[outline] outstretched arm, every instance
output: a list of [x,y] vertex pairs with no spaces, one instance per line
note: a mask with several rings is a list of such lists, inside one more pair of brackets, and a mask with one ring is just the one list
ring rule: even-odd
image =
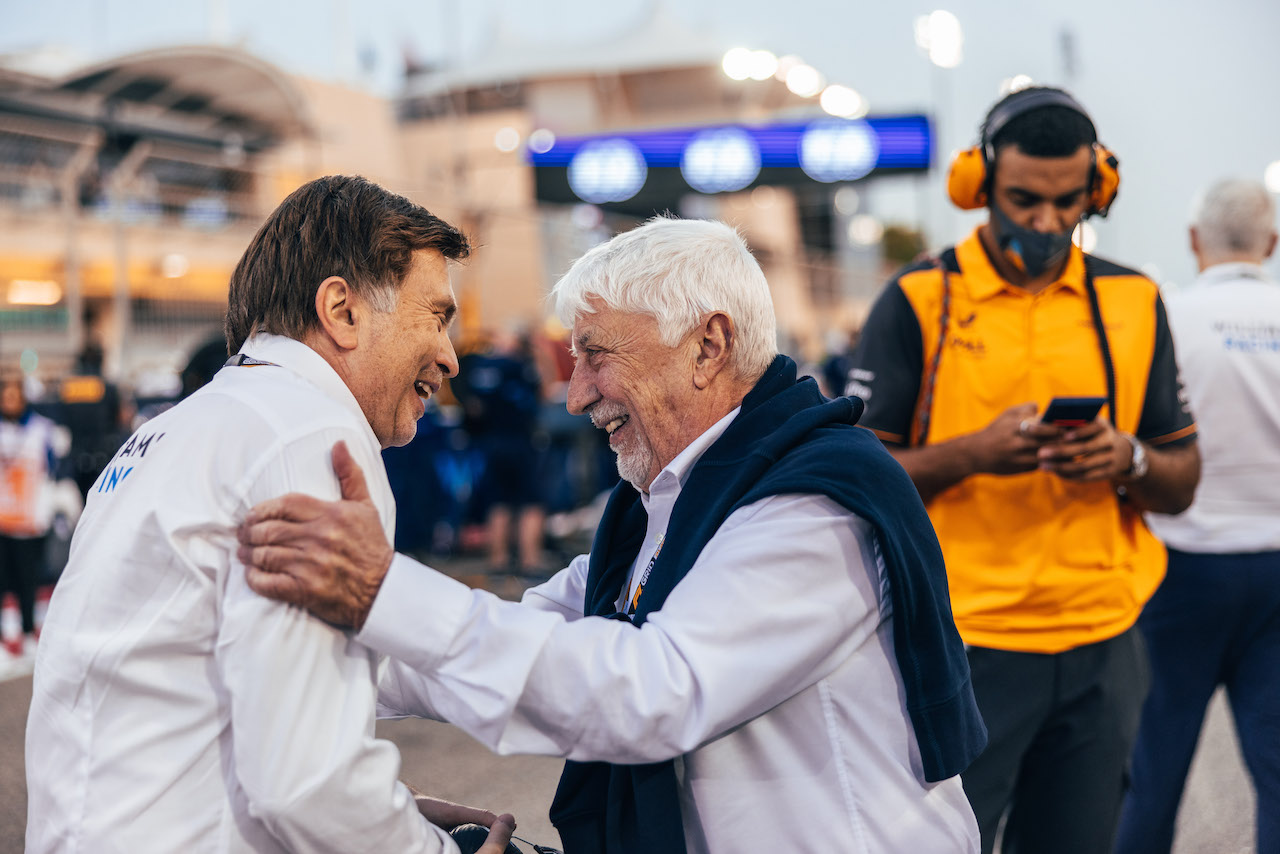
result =
[[[349,531],[320,532],[312,513],[303,521],[268,520],[311,533],[287,534],[283,528],[247,527],[250,581],[268,595],[288,594],[341,614],[357,613],[362,629],[357,639],[392,658],[378,697],[385,713],[423,715],[451,721],[496,751],[555,755],[582,761],[653,762],[673,758],[769,709],[827,675],[875,632],[879,614],[877,592],[868,579],[870,540],[862,524],[827,499],[814,496],[776,496],[735,512],[706,546],[692,570],[642,628],[596,617],[566,621],[563,614],[502,601],[397,555],[394,560],[405,565],[390,572],[360,549],[338,544],[354,535]],[[351,584],[330,579],[347,572],[377,574],[381,588],[371,611],[361,606]],[[289,582],[264,589],[260,573],[290,575]],[[328,524],[346,524],[363,514],[331,513]],[[269,531],[294,545],[267,544]]]
[[824,497],[776,495],[732,515],[661,608],[639,629],[622,621],[591,617],[565,623],[558,615],[507,602],[430,572],[393,572],[366,625],[359,638],[392,657],[381,695],[388,709],[413,715],[425,706],[500,753],[535,753],[588,761],[639,763],[662,761],[687,752],[770,709],[831,673],[874,636],[880,616],[870,538],[862,524]]

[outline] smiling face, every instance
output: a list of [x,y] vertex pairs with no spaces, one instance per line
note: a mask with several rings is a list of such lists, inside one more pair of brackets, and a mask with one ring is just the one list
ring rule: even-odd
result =
[[587,301],[594,311],[580,314],[574,324],[572,338],[576,357],[567,400],[570,413],[588,413],[596,426],[609,432],[610,445],[616,454],[620,476],[647,493],[650,484],[667,464],[706,429],[697,418],[694,400],[693,368],[698,344],[688,336],[674,347],[665,346],[659,338],[656,321],[650,315],[624,312],[604,306],[598,299]]
[[416,434],[416,425],[425,410],[425,400],[438,391],[445,377],[457,375],[457,358],[447,331],[456,313],[456,301],[450,284],[447,262],[438,251],[421,250],[414,253],[413,262],[401,288],[396,309],[391,312],[374,312],[365,300],[362,305],[364,320],[359,333],[359,344],[351,356],[348,383],[382,447],[406,445]]

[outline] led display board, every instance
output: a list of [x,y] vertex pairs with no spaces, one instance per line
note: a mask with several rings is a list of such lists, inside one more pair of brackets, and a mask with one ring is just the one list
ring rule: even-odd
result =
[[527,150],[528,161],[535,167],[537,199],[561,204],[586,202],[640,215],[674,208],[681,197],[691,192],[708,193],[734,192],[760,185],[819,185],[857,180],[872,175],[928,170],[932,155],[932,130],[926,115],[898,115],[849,120],[826,117],[761,125],[732,124],[619,133],[558,139],[544,151]]

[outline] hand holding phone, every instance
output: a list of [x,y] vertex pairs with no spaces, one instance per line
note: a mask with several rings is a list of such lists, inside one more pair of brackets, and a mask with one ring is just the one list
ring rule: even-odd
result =
[[1052,399],[1041,417],[1041,422],[1064,428],[1077,427],[1093,421],[1106,401],[1105,397],[1083,396],[1075,397],[1056,397]]

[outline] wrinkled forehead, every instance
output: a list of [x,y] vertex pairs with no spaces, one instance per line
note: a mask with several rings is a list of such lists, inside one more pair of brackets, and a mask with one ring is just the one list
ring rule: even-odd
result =
[[589,344],[600,346],[615,344],[620,341],[657,335],[657,319],[647,312],[611,306],[598,296],[590,296],[584,301],[580,310],[573,316],[570,328],[571,343],[576,352]]

